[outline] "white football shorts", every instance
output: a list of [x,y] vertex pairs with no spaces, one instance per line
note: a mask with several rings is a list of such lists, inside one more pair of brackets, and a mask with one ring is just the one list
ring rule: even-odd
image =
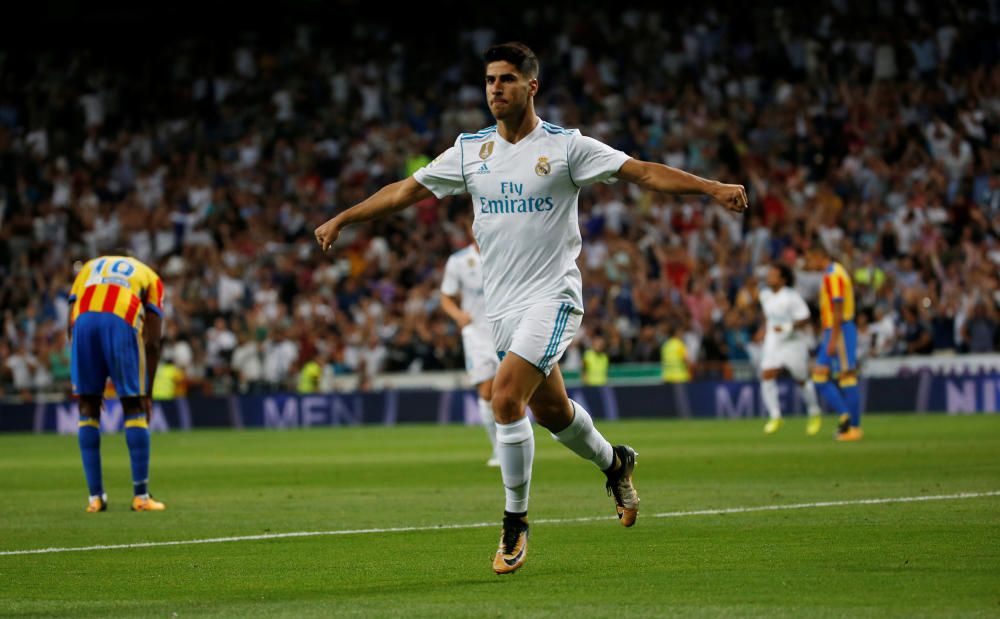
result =
[[462,338],[466,369],[473,384],[477,385],[494,377],[499,366],[499,362],[496,352],[491,331],[489,325],[470,324],[462,329]]
[[761,365],[762,370],[785,368],[796,381],[802,382],[808,379],[809,373],[809,357],[806,342],[802,339],[795,339],[786,341],[766,339],[763,346]]
[[501,359],[510,351],[533,365],[547,376],[558,362],[573,339],[582,322],[583,311],[568,303],[552,302],[535,305],[520,313],[501,318],[491,323],[497,355]]

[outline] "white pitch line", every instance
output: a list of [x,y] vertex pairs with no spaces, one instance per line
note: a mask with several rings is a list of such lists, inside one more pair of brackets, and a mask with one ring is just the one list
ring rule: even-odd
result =
[[[357,535],[406,532],[418,532],[496,527],[496,521],[475,523],[453,524],[400,527],[293,532],[183,540],[77,547],[61,547],[0,551],[0,556],[24,555],[90,551],[127,549],[249,541],[326,536]],[[668,512],[647,515],[646,518],[674,518],[707,515],[739,514],[744,513],[848,506],[955,500],[1000,496],[1000,491],[966,492],[954,494],[864,499],[724,508]],[[566,524],[615,519],[614,515],[592,517],[533,519],[532,524]]]

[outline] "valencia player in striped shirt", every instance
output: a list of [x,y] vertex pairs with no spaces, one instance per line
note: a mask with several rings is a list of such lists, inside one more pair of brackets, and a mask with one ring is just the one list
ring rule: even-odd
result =
[[148,477],[150,454],[150,437],[148,426],[150,407],[149,393],[159,358],[163,301],[163,284],[159,276],[148,266],[133,257],[114,255],[95,258],[84,264],[74,280],[69,300],[71,304],[68,328],[71,341],[71,373],[74,392],[79,398],[79,444],[90,497],[86,512],[106,511],[107,497],[103,486],[100,450],[100,413],[106,381],[110,378],[124,409],[126,440],[130,456],[134,490],[132,511],[157,511],[165,509],[164,504],[151,498],[148,492]]
[[[813,375],[813,381],[827,403],[839,416],[837,441],[859,441],[863,435],[861,428],[861,406],[857,372],[857,333],[855,323],[855,302],[852,283],[849,273],[839,262],[834,261],[821,242],[817,238],[806,253],[807,266],[810,270],[822,272],[823,276],[819,297],[822,338],[817,354]],[[837,378],[837,386],[830,381]]]

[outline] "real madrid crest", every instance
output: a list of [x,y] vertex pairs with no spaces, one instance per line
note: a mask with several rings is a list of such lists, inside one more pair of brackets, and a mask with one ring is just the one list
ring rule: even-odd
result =
[[551,170],[551,165],[548,160],[548,158],[544,156],[540,156],[536,164],[535,169],[536,174],[540,176],[546,176],[550,174]]
[[468,260],[468,264],[469,268],[472,268],[476,266],[476,262],[474,257],[470,257]]
[[494,148],[494,141],[490,141],[483,144],[480,150],[479,154],[482,159],[486,159],[491,156]]

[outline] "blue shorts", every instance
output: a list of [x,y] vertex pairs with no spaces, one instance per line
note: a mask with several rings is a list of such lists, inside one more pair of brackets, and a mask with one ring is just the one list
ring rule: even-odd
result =
[[855,323],[851,321],[846,321],[841,324],[841,335],[836,354],[832,357],[827,354],[827,348],[831,335],[831,329],[824,329],[816,360],[816,365],[830,368],[832,374],[836,375],[842,372],[851,371],[857,369],[857,332]]
[[77,318],[73,328],[71,359],[71,376],[75,394],[99,396],[104,394],[106,381],[110,376],[119,397],[132,397],[146,395],[146,376],[145,351],[139,332],[115,314],[102,312],[85,312]]

